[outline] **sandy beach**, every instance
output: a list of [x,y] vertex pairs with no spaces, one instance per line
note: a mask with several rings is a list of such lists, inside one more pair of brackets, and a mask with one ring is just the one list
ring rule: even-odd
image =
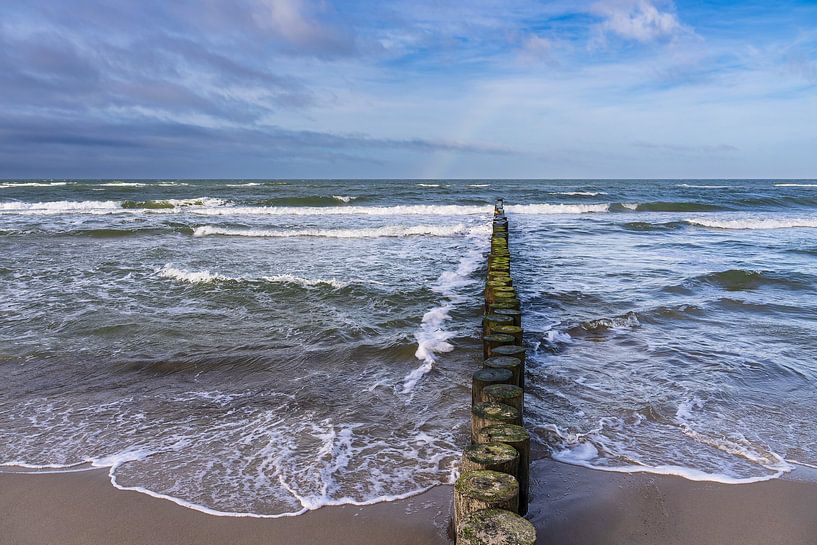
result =
[[[325,507],[298,517],[267,519],[212,516],[136,492],[118,490],[111,486],[104,470],[40,475],[0,474],[0,545],[80,544],[85,545],[189,545],[244,544],[291,545],[448,544],[447,524],[450,514],[451,488],[443,485],[411,499],[365,506]],[[817,483],[787,479],[740,485],[728,485],[655,475],[609,473],[542,460],[534,463],[533,496],[529,517],[536,525],[540,544],[581,545],[649,544],[748,545],[802,545],[814,543],[817,532]]]

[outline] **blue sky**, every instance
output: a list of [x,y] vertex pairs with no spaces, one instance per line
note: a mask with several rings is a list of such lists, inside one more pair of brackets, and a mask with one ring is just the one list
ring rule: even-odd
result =
[[533,2],[524,0],[379,2],[311,0],[140,0],[40,0],[0,4],[0,177],[47,177],[514,178],[805,178],[817,176],[817,1],[768,2],[619,0]]

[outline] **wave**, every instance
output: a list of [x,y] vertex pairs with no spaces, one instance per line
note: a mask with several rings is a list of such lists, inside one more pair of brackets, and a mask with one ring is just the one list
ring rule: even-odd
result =
[[713,473],[677,465],[650,465],[644,464],[610,465],[606,463],[606,459],[602,458],[597,448],[591,442],[580,442],[578,445],[552,452],[552,458],[561,462],[602,471],[624,473],[647,473],[677,476],[693,481],[715,482],[723,484],[745,484],[775,479],[792,470],[791,466],[781,459],[780,464],[775,467],[767,467],[772,473],[762,476],[741,478],[719,473]]
[[713,220],[697,218],[695,219],[686,219],[685,222],[691,225],[716,229],[743,230],[775,229],[794,228],[817,228],[817,218],[752,218],[729,220]]
[[817,184],[797,183],[777,183],[773,185],[776,187],[799,188],[817,188]]
[[442,186],[439,184],[418,183],[417,183],[416,185],[419,187],[434,188],[438,188]]
[[134,187],[138,188],[145,187],[149,184],[137,182],[123,182],[117,181],[115,182],[111,182],[100,184],[98,185],[105,187]]
[[259,206],[280,207],[285,207],[289,206],[298,207],[325,207],[345,205],[358,197],[336,195],[328,196],[311,196],[289,197],[278,197],[259,201],[255,204]]
[[69,184],[69,183],[73,184],[76,182],[24,182],[20,183],[10,182],[0,183],[0,189],[8,189],[28,187],[50,187],[65,186]]
[[490,184],[469,184],[465,187],[476,188],[483,188],[490,187]]
[[193,232],[193,236],[200,237],[213,235],[253,237],[272,237],[276,238],[293,237],[361,238],[401,237],[410,236],[438,236],[443,237],[459,235],[490,234],[491,230],[490,224],[469,227],[463,224],[458,224],[449,226],[437,225],[397,226],[389,226],[374,228],[346,229],[310,229],[288,230],[238,229],[228,229],[211,226],[203,226],[196,228]]
[[27,202],[16,201],[0,203],[0,213],[43,215],[72,214],[100,214],[133,213],[142,211],[163,212],[177,212],[196,207],[202,208],[223,206],[225,202],[220,199],[203,197],[201,198],[134,201],[73,201]]
[[631,311],[621,316],[617,316],[610,318],[603,318],[585,321],[577,325],[570,328],[567,333],[572,336],[577,336],[587,332],[596,333],[617,329],[632,329],[640,327],[641,325],[636,312]]
[[735,269],[722,271],[709,273],[693,278],[693,282],[714,285],[728,291],[754,290],[764,286],[783,286],[796,289],[807,289],[813,284],[809,277],[802,275],[777,273],[770,271]]
[[590,197],[603,195],[607,195],[607,192],[599,191],[567,191],[563,192],[551,192],[550,195],[575,196],[586,196]]
[[731,189],[733,186],[723,185],[704,185],[688,184],[685,183],[681,184],[677,184],[676,187],[684,188],[705,189]]
[[219,282],[261,282],[284,283],[298,285],[302,287],[311,287],[325,285],[338,289],[348,286],[350,284],[334,279],[308,279],[289,274],[266,276],[258,278],[251,278],[240,276],[228,276],[210,272],[206,270],[202,271],[190,271],[178,268],[170,264],[166,264],[156,272],[162,277],[185,283],[198,284],[205,284]]
[[685,222],[675,222],[655,223],[639,221],[635,222],[627,222],[622,224],[622,227],[627,230],[636,231],[666,231],[675,230],[685,226]]
[[531,215],[568,214],[601,213],[609,212],[610,204],[589,204],[585,205],[573,204],[526,204],[524,205],[505,205],[505,210],[516,214]]
[[451,320],[450,312],[456,304],[461,302],[465,299],[459,294],[458,290],[474,283],[473,274],[479,267],[482,259],[482,249],[477,247],[460,259],[456,270],[442,272],[432,290],[444,296],[446,300],[439,306],[433,308],[424,314],[420,328],[414,335],[418,346],[414,356],[423,363],[406,375],[403,381],[402,393],[410,394],[423,376],[432,370],[439,353],[451,352],[455,347],[448,341],[457,334],[444,328],[446,322]]
[[618,212],[627,211],[650,212],[701,212],[720,211],[731,210],[722,206],[703,203],[691,202],[657,201],[656,202],[636,203],[617,203],[610,206],[610,210]]

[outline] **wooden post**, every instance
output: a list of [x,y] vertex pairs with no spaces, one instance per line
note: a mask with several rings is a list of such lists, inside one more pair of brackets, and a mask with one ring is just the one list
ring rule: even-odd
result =
[[504,345],[511,345],[515,342],[515,338],[512,335],[496,333],[483,336],[484,358],[486,359],[492,356],[495,348]]
[[517,345],[523,345],[523,330],[521,327],[510,324],[504,324],[496,323],[492,328],[492,332],[509,334],[514,336]]
[[509,445],[502,443],[486,443],[482,444],[473,444],[469,446],[464,450],[460,470],[461,473],[480,470],[488,470],[506,473],[515,477],[518,470],[518,462],[519,456],[517,451]]
[[510,344],[508,345],[503,345],[492,348],[492,354],[495,356],[504,356],[515,357],[521,361],[524,369],[525,361],[525,348],[519,345]]
[[484,388],[481,393],[482,398],[481,402],[490,402],[499,403],[511,406],[517,410],[521,417],[524,417],[524,389],[518,386],[510,384],[495,384]]
[[496,314],[489,314],[483,317],[483,334],[487,335],[493,333],[493,328],[498,325],[513,325],[513,318],[508,316],[504,316]]
[[511,384],[519,387],[523,387],[524,381],[524,368],[521,360],[517,358],[509,356],[499,356],[495,355],[484,360],[483,364],[486,368],[505,369],[511,371],[513,376]]
[[454,525],[457,532],[460,528],[460,523],[468,514],[485,509],[503,509],[511,511],[518,511],[519,489],[519,484],[514,476],[494,471],[483,470],[467,472],[461,475],[455,484],[455,494]]
[[488,313],[494,313],[498,310],[503,309],[507,309],[520,310],[520,303],[518,299],[513,299],[515,300],[499,301],[495,302],[487,305]]
[[481,392],[487,386],[494,384],[512,384],[514,380],[513,372],[509,369],[491,368],[485,368],[476,372],[472,376],[472,405],[482,402],[482,397]]
[[510,510],[486,509],[471,513],[462,519],[456,534],[456,545],[534,545],[536,541],[536,531],[534,526],[528,521]]
[[508,316],[512,318],[512,323],[513,325],[521,327],[521,311],[514,309],[507,309],[499,308],[494,310],[492,314],[503,316]]
[[471,427],[472,431],[471,436],[474,443],[478,442],[477,437],[478,432],[484,428],[492,425],[501,424],[521,424],[521,415],[514,407],[500,403],[480,402],[472,406],[471,415]]
[[520,507],[519,514],[524,515],[527,511],[530,456],[530,436],[523,426],[508,424],[500,424],[485,427],[479,430],[476,442],[481,443],[501,442],[510,445],[518,451],[520,456],[519,460],[517,477],[520,484]]

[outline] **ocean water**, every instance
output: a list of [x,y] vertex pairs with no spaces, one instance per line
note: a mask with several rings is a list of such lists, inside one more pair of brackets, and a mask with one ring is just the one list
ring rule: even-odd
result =
[[108,467],[115,486],[139,490],[215,514],[286,517],[328,504],[361,504],[403,497],[452,480],[467,436],[471,373],[480,366],[480,303],[493,200],[502,195],[510,221],[515,281],[522,298],[529,356],[525,423],[533,431],[537,452],[567,462],[613,471],[650,471],[732,483],[774,478],[817,460],[817,181],[623,181],[589,180],[541,181],[20,180],[0,182],[0,463],[10,469],[54,470]]

